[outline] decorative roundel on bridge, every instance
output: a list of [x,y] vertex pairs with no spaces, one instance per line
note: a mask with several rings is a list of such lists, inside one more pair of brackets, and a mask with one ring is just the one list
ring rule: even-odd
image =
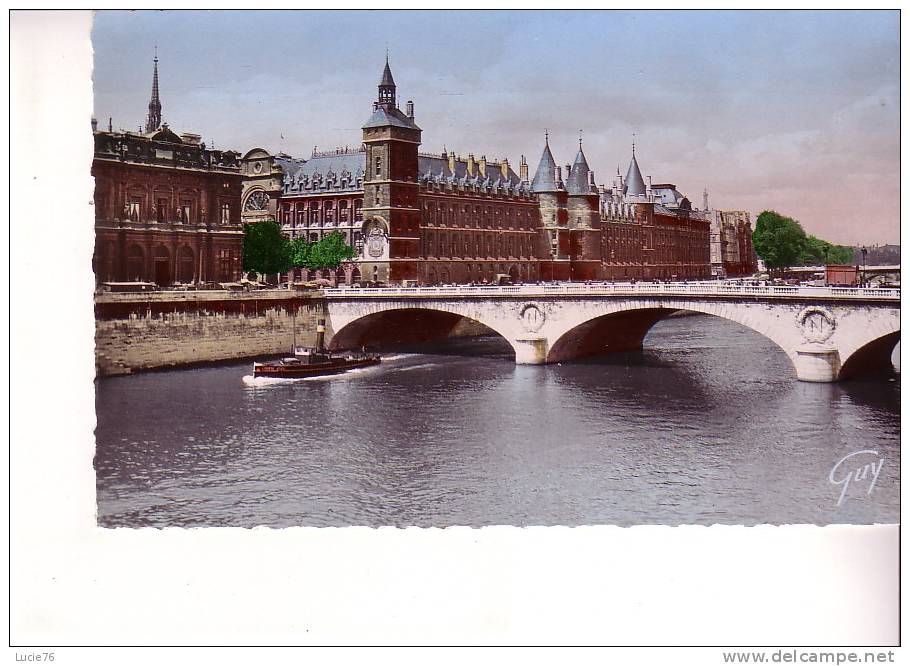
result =
[[836,328],[836,320],[834,314],[828,309],[816,306],[811,306],[803,309],[797,316],[797,323],[801,330],[803,337],[809,342],[814,342],[819,343],[824,342],[832,336]]
[[519,315],[522,325],[528,333],[536,333],[544,324],[546,317],[544,313],[535,304],[527,304],[522,307]]

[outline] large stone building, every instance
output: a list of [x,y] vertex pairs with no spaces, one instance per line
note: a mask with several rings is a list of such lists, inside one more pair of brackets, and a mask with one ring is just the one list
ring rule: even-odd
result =
[[710,250],[711,276],[718,278],[739,277],[753,275],[758,269],[758,259],[753,246],[750,214],[746,211],[730,211],[712,210],[708,208],[707,190],[704,194],[704,209],[702,213],[710,223]]
[[[404,112],[398,108],[395,83],[386,61],[371,116],[363,126],[361,147],[314,153],[306,160],[255,149],[243,156],[243,216],[245,223],[274,218],[288,236],[317,240],[337,230],[358,252],[342,277],[348,281],[455,283],[492,281],[504,274],[517,281],[556,280],[710,278],[708,224],[672,185],[646,186],[634,154],[626,178],[617,177],[611,189],[598,188],[580,143],[574,164],[566,166],[565,180],[551,153],[548,137],[533,181],[523,155],[515,172],[507,159],[489,160],[480,152],[461,157],[452,152],[433,154],[419,152],[423,130],[415,123],[414,104],[408,100]],[[304,270],[291,279],[310,278]]]
[[95,249],[93,262],[97,283],[124,282],[152,282],[162,285],[237,281],[241,275],[242,234],[240,208],[242,181],[239,154],[229,151],[208,150],[197,134],[177,134],[161,121],[161,106],[158,90],[158,60],[156,56],[151,100],[145,132],[114,131],[110,122],[107,131],[99,131],[93,120],[94,150],[92,173],[95,179]]

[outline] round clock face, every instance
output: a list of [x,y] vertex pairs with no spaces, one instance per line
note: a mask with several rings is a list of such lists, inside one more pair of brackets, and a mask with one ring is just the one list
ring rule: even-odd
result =
[[253,168],[254,172],[258,174],[259,173],[261,172],[263,167],[261,162],[258,162],[254,163]]

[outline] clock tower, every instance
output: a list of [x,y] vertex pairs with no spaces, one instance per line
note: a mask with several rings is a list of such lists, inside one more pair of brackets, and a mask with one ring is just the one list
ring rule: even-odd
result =
[[362,128],[366,153],[365,162],[363,210],[364,221],[362,230],[364,242],[360,265],[362,279],[392,284],[417,279],[420,248],[420,220],[418,174],[418,147],[421,141],[421,130],[414,121],[413,103],[408,101],[406,114],[397,107],[396,87],[387,58],[378,89],[378,98],[373,104],[372,115]]

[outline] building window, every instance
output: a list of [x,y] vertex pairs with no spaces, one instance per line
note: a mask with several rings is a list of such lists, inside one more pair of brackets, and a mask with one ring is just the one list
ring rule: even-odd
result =
[[318,223],[318,218],[319,214],[318,203],[312,202],[310,205],[310,213],[309,217],[310,221],[310,225],[314,225]]
[[156,218],[159,223],[165,222],[167,213],[168,200],[164,198],[159,198],[157,201]]
[[375,168],[374,173],[376,178],[381,177],[382,173],[382,159],[379,155],[375,159]]
[[230,204],[226,203],[222,203],[221,208],[221,224],[230,224]]
[[345,224],[349,223],[349,210],[347,201],[343,201],[339,203],[339,222]]
[[192,218],[191,217],[191,200],[182,200],[179,210],[179,221],[185,223],[190,223]]
[[362,200],[357,200],[354,204],[354,221],[362,221],[363,218],[362,213]]
[[131,197],[128,206],[128,219],[134,222],[140,222],[140,213],[141,199],[137,197]]

